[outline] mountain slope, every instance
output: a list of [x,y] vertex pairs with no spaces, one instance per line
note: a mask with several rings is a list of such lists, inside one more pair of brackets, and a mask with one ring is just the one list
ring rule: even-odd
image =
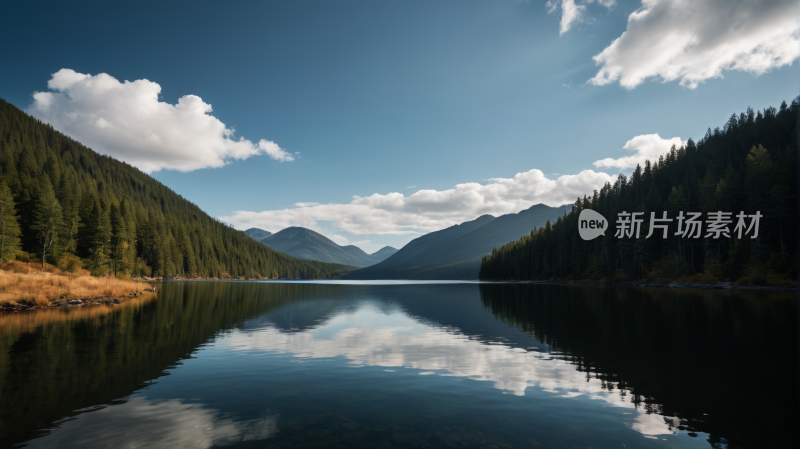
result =
[[544,226],[547,221],[555,222],[558,217],[569,211],[571,205],[562,206],[557,208],[539,204],[517,214],[508,214],[496,218],[490,215],[485,215],[468,222],[428,234],[413,240],[388,259],[378,264],[349,273],[345,278],[350,279],[416,279],[421,280],[444,279],[477,279],[482,256],[490,254],[492,249],[529,233],[536,227]]
[[296,259],[267,248],[246,235],[218,221],[150,176],[127,164],[97,153],[0,99],[0,190],[6,184],[18,212],[17,220],[22,234],[13,238],[14,252],[6,244],[3,249],[5,259],[27,260],[33,258],[41,261],[43,251],[46,261],[65,267],[85,266],[95,275],[110,274],[122,277],[147,275],[160,276],[174,275],[208,277],[275,277],[328,278],[338,276],[352,268]]
[[376,252],[371,255],[375,260],[375,264],[383,261],[390,257],[398,251],[398,249],[389,246],[385,246]]
[[368,266],[377,263],[394,254],[397,250],[390,247],[385,247],[372,255],[368,254],[354,245],[340,246],[326,237],[314,231],[300,227],[290,227],[262,239],[261,243],[275,250],[300,259],[304,259],[355,266]]
[[252,228],[242,231],[249,236],[257,241],[260,241],[265,238],[273,234],[273,233],[264,230],[259,228]]

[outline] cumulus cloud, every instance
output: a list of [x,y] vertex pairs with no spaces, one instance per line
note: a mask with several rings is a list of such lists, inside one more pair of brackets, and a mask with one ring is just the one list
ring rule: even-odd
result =
[[590,82],[596,85],[604,85],[618,81],[624,88],[633,89],[649,78],[660,79],[663,83],[680,79],[680,85],[693,89],[707,79],[722,77],[725,70],[737,70],[759,75],[776,68],[791,64],[800,54],[800,29],[797,18],[798,5],[796,0],[643,0],[641,7],[629,16],[626,31],[593,59],[600,68]]
[[657,161],[660,156],[670,151],[673,145],[677,148],[688,143],[677,136],[670,139],[663,139],[657,134],[638,135],[628,141],[622,148],[634,154],[616,159],[608,158],[596,161],[592,164],[599,169],[603,167],[625,169],[635,168],[637,164],[644,165],[646,160]]
[[616,4],[616,0],[588,0],[583,4],[578,4],[573,0],[549,0],[546,4],[549,14],[555,13],[559,6],[561,7],[561,17],[559,29],[560,34],[566,33],[575,24],[585,21],[586,4],[597,2],[597,3],[610,9]]
[[459,184],[448,190],[420,190],[408,196],[401,193],[375,194],[365,197],[355,196],[351,202],[327,204],[309,203],[298,203],[288,209],[265,211],[237,211],[220,219],[240,229],[255,227],[266,229],[281,229],[291,226],[301,226],[321,232],[318,221],[331,221],[339,229],[356,235],[373,234],[420,234],[438,230],[473,219],[484,214],[499,215],[518,212],[538,203],[556,206],[574,202],[576,198],[600,188],[613,179],[608,174],[585,170],[575,175],[566,175],[553,179],[548,179],[541,170],[535,169],[516,174],[513,178],[493,178],[482,184],[476,182]]
[[[299,226],[325,233],[319,222],[331,222],[335,229],[358,235],[402,235],[423,234],[439,230],[474,219],[485,214],[497,216],[521,211],[539,203],[555,206],[568,204],[614,180],[610,174],[587,169],[575,175],[544,174],[541,170],[534,169],[516,174],[513,178],[491,178],[482,183],[475,182],[459,184],[447,190],[421,190],[409,195],[396,192],[384,194],[377,193],[365,197],[355,196],[350,203],[330,203],[302,202],[285,209],[264,211],[236,211],[231,215],[218,218],[241,230],[256,227],[266,229],[282,229],[292,226]],[[672,146],[681,147],[688,143],[679,137],[666,139],[657,134],[644,134],[628,140],[622,148],[632,154],[618,158],[606,158],[592,162],[595,168],[616,168],[622,170],[635,168],[637,164],[644,165],[646,160],[657,161],[660,156],[670,151]],[[335,233],[330,239],[341,245],[349,244],[347,238]]]
[[169,169],[184,171],[223,166],[232,160],[245,159],[260,154],[265,154],[278,161],[293,161],[294,157],[275,143],[264,139],[256,143],[234,136],[234,131],[212,115],[212,107],[196,95],[182,96],[175,105],[159,101],[160,85],[145,79],[121,82],[106,73],[96,75],[82,74],[69,69],[62,69],[52,75],[48,83],[49,92],[36,92],[28,112],[95,150],[129,163],[147,172]]

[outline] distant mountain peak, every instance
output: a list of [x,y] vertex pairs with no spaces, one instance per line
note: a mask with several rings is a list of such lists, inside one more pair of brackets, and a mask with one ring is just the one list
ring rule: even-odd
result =
[[553,207],[542,204],[537,204],[518,213],[502,215],[497,217],[486,214],[475,219],[418,237],[382,262],[369,267],[354,271],[344,277],[350,279],[477,279],[481,256],[490,254],[493,248],[518,239],[536,227],[541,227],[548,221],[555,222],[571,205]]
[[386,259],[397,251],[393,248],[389,251],[381,250],[371,255],[354,245],[340,246],[327,237],[315,231],[303,227],[293,226],[284,229],[261,240],[262,244],[278,251],[300,259],[314,260],[361,267],[370,266]]
[[372,252],[372,256],[383,256],[384,260],[392,255],[398,251],[399,250],[390,246],[386,246],[373,253]]
[[272,233],[259,228],[251,228],[244,231],[245,234],[258,241],[260,241],[268,236],[272,235]]

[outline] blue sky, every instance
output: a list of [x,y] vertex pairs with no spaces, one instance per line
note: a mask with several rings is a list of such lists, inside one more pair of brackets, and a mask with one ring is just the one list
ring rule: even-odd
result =
[[[732,113],[789,103],[798,94],[797,25],[778,20],[792,10],[796,23],[797,2],[748,10],[747,2],[710,0],[688,13],[672,0],[641,1],[295,1],[295,2],[137,2],[112,6],[105,2],[35,4],[9,1],[0,8],[6,24],[0,31],[5,44],[0,72],[0,96],[96,149],[148,170],[157,179],[216,217],[222,217],[241,229],[256,226],[274,232],[287,225],[304,225],[342,242],[356,243],[370,253],[387,244],[398,247],[421,234],[488,213],[514,213],[538,202],[555,205],[572,201],[578,193],[604,182],[604,177],[630,169],[620,166],[596,166],[596,160],[656,152],[658,142],[635,136],[658,135],[671,143],[700,138],[708,127],[721,126]],[[158,102],[175,106],[187,94],[199,97],[195,104],[211,104],[213,111],[198,112],[217,119],[204,128],[236,134],[217,137],[193,131],[174,136],[170,145],[163,134],[184,126],[191,128],[190,117],[173,125],[165,118],[127,129],[127,144],[94,132],[100,116],[113,127],[116,116],[100,96],[83,102],[76,83],[93,79],[52,75],[64,69],[95,77],[102,72],[119,81],[149,80],[161,87]],[[725,56],[721,46],[686,56],[678,50],[666,64],[657,57],[670,51],[672,31],[697,34],[700,44],[717,40],[740,49],[732,56]],[[727,25],[714,17],[738,14],[744,41],[735,41]],[[208,154],[187,165],[175,158],[191,159],[215,139],[230,147],[221,157],[209,146]],[[589,83],[605,67],[622,71],[617,80]],[[764,64],[748,41],[770,48],[773,61]],[[63,121],[65,111],[79,110],[85,123]],[[631,13],[647,11],[649,23],[630,24]],[[627,32],[627,47],[609,49],[612,42]],[[605,51],[611,56],[599,65],[593,58]],[[161,131],[151,124],[159,120],[170,126]],[[156,140],[165,148],[141,149]],[[240,136],[253,143],[234,147]],[[180,146],[172,159],[158,159]],[[766,33],[784,26],[787,34]],[[34,100],[34,92],[51,92]],[[647,54],[648,47],[658,49],[657,55]],[[577,16],[569,16],[571,6],[579,11]]]

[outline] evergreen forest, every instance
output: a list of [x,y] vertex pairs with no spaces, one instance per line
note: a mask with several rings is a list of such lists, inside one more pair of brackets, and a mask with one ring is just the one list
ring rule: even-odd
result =
[[[483,257],[479,277],[483,280],[502,280],[632,282],[679,282],[696,283],[735,282],[743,284],[789,284],[797,281],[798,215],[798,164],[796,150],[800,101],[800,96],[787,105],[785,101],[779,107],[733,114],[723,126],[710,130],[697,143],[692,140],[653,161],[637,166],[630,176],[621,175],[592,195],[577,199],[570,212]],[[583,209],[591,209],[601,214],[609,223],[605,235],[585,241],[579,235],[579,215]],[[615,236],[617,223],[620,212],[643,212],[640,236]],[[682,212],[702,212],[702,235],[678,233],[677,216]],[[706,218],[719,211],[730,212],[729,236],[708,237]],[[749,216],[760,214],[758,235],[734,232],[738,214]],[[650,237],[651,211],[660,219],[665,211],[672,220],[665,238],[661,227]]]
[[127,164],[95,152],[0,99],[0,257],[5,263],[14,260],[54,264],[66,272],[85,267],[94,275],[111,275],[124,278],[135,276],[179,276],[193,278],[328,278],[337,277],[351,270],[348,266],[296,259],[268,248],[245,234],[209,216],[198,207],[146,174]]

